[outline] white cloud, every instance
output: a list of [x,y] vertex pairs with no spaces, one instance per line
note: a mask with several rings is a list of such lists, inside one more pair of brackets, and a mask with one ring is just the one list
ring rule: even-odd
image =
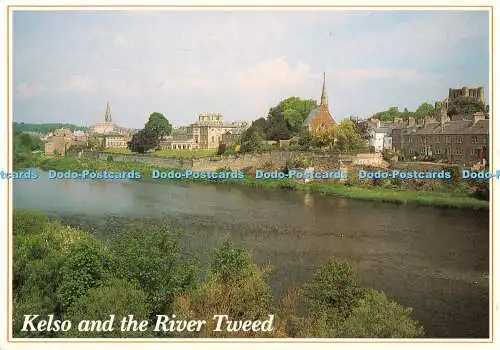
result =
[[339,81],[343,84],[356,83],[356,84],[366,80],[375,79],[410,79],[414,80],[421,79],[430,78],[430,76],[415,69],[407,68],[355,68],[351,69],[341,69],[333,71],[332,76],[334,79]]
[[97,81],[94,75],[87,73],[82,74],[78,73],[70,76],[66,82],[64,82],[61,88],[64,91],[73,92],[92,91],[97,88]]
[[310,69],[308,65],[301,62],[297,63],[295,67],[291,66],[285,58],[281,57],[268,61],[262,62],[237,72],[235,76],[236,83],[241,89],[259,92],[264,94],[270,90],[281,89],[288,90],[297,87],[304,83],[307,79],[311,77]]
[[45,90],[45,86],[43,84],[39,83],[27,83],[21,82],[23,83],[18,84],[16,91],[16,96],[22,98],[29,98],[34,96]]

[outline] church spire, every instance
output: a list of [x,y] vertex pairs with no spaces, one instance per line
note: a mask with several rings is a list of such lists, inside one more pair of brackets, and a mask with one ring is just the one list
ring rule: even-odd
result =
[[112,121],[111,116],[110,108],[109,103],[110,102],[107,102],[105,114],[105,122],[110,122]]
[[326,89],[326,73],[324,72],[323,88],[322,89],[321,101],[320,105],[324,105],[327,106],[328,104],[328,99]]

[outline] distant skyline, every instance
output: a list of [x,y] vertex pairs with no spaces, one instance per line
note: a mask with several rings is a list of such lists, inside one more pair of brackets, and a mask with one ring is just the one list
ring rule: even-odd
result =
[[249,121],[266,116],[269,109],[283,99],[292,96],[315,99],[319,103],[324,71],[326,76],[330,111],[337,121],[350,115],[365,117],[393,106],[415,110],[421,102],[432,102],[446,98],[449,88],[484,86],[487,104],[489,100],[489,11],[389,11],[282,10],[182,10],[147,11],[14,11],[12,25],[12,93],[14,121],[31,123],[52,122],[72,123],[87,126],[103,120],[107,102],[109,102],[113,121],[123,127],[142,128],[151,112],[161,112],[176,126],[194,122],[198,114],[204,112],[221,112],[227,121]]

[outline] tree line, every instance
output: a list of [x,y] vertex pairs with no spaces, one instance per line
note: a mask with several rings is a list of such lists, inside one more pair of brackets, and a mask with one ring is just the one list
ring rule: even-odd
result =
[[[417,121],[423,120],[426,116],[437,117],[437,112],[432,104],[425,102],[417,107],[415,111],[410,111],[405,107],[403,111],[400,111],[398,107],[394,106],[390,107],[386,110],[375,113],[372,117],[381,121],[386,122],[394,121],[397,117],[407,122],[409,118],[413,118]],[[447,114],[450,118],[455,115],[470,115],[479,112],[484,112],[488,118],[489,107],[486,104],[471,97],[466,96],[462,96],[457,98],[453,99],[448,102],[448,107]]]

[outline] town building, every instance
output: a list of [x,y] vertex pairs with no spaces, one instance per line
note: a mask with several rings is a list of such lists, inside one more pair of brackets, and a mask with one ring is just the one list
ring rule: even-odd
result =
[[306,127],[311,134],[316,134],[336,124],[336,123],[329,111],[328,103],[328,99],[326,89],[326,76],[324,73],[324,77],[320,105],[312,110],[311,111],[305,121],[304,120],[303,126]]
[[47,141],[44,146],[44,150],[45,154],[51,154],[60,155],[64,156],[71,145],[71,143],[66,137],[62,136],[51,136],[49,137],[48,137]]
[[91,132],[97,134],[108,134],[116,132],[117,127],[112,121],[111,113],[109,103],[107,103],[106,106],[104,122],[100,122],[96,123],[91,126]]
[[170,137],[165,137],[160,143],[161,149],[179,149],[183,150],[200,149],[216,149],[223,140],[230,138],[233,140],[236,136],[229,137],[228,131],[232,135],[239,135],[248,127],[248,123],[242,122],[225,123],[222,114],[218,113],[203,113],[198,115],[198,120],[194,123],[186,127],[177,128]]
[[401,144],[395,145],[395,149],[401,151],[402,155],[405,159],[420,158],[431,158],[461,165],[470,165],[487,160],[489,147],[489,120],[485,119],[483,113],[477,112],[468,119],[448,120],[441,122],[437,122],[434,120],[428,120],[422,125],[408,125],[406,128],[398,130],[402,141]]
[[131,139],[131,133],[124,128],[117,126],[112,120],[110,106],[107,102],[104,119],[104,122],[95,123],[91,127],[91,134],[94,139],[97,139],[98,144],[102,147],[107,148],[128,148],[128,143]]
[[109,133],[111,134],[107,134],[100,136],[101,143],[104,148],[109,148],[113,149],[126,148],[128,147],[128,141],[130,141],[130,137],[127,137],[127,135],[114,133],[116,134]]
[[221,142],[222,143],[228,146],[236,145],[239,140],[245,129],[243,128],[234,128],[236,129],[231,129],[226,132],[222,135]]
[[381,152],[385,150],[392,150],[392,131],[393,125],[381,125],[380,120],[377,125],[373,127],[368,130],[369,140],[368,139],[369,145],[373,148],[375,152]]

